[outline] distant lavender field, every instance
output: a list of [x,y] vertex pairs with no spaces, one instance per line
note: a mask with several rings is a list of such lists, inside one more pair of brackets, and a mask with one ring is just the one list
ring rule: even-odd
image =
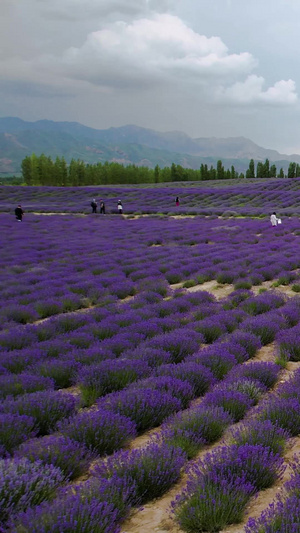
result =
[[[147,214],[162,213],[166,214],[217,215],[266,216],[275,210],[286,216],[300,215],[300,179],[270,179],[265,181],[256,180],[255,184],[246,180],[242,182],[219,183],[218,187],[214,184],[210,185],[206,181],[191,185],[187,183],[161,185],[146,188],[125,186],[121,187],[53,187],[0,187],[0,211],[12,212],[15,205],[20,203],[27,212],[44,212],[89,213],[91,199],[104,199],[107,213],[117,213],[117,200],[122,199],[125,214],[142,213]],[[175,207],[175,199],[179,195],[180,205]]]
[[[300,374],[296,372],[290,381],[273,390],[287,361],[300,361],[300,281],[300,220],[283,216],[283,225],[273,228],[267,219],[202,217],[178,218],[155,216],[159,212],[175,211],[176,189],[102,189],[88,188],[83,189],[11,188],[1,188],[0,381],[0,532],[118,533],[130,510],[165,494],[187,469],[188,484],[172,503],[173,518],[185,532],[217,531],[241,520],[250,498],[282,478],[286,442],[300,433]],[[297,203],[299,180],[287,181],[284,201],[282,190],[265,183],[228,190],[180,189],[181,210],[186,213],[196,210],[192,202],[200,202],[198,214],[223,212],[247,201],[247,214],[266,214],[272,202],[287,207]],[[122,198],[125,212],[148,212],[154,215],[134,219],[117,216],[71,216],[71,212],[86,213],[92,196],[105,197],[109,211],[115,209],[115,199]],[[139,435],[158,426],[161,430],[142,448],[129,450],[129,445]],[[295,459],[292,483],[293,513],[299,506],[299,465]],[[274,361],[252,360],[259,350],[275,341]],[[206,282],[232,289],[228,296],[220,299],[203,289]],[[12,213],[12,204],[20,202],[27,211],[22,223],[17,223]],[[199,460],[196,454],[219,440],[219,446]],[[263,531],[261,523],[250,519],[247,532]],[[65,215],[38,216],[33,211],[69,212]],[[277,511],[288,524],[288,512],[278,506]],[[271,520],[268,513],[261,520],[264,525]],[[225,443],[221,439],[226,429],[229,436]],[[293,296],[289,297],[281,289],[286,287]]]

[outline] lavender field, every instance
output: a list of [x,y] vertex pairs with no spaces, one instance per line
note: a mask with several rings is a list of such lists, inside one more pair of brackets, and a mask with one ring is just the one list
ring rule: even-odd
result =
[[[276,180],[270,189],[270,183],[250,184],[219,188],[161,188],[112,189],[0,188],[1,257],[0,298],[0,533],[89,533],[188,532],[264,533],[299,532],[300,511],[300,221],[297,217],[299,180]],[[107,215],[90,214],[90,197],[106,198]],[[26,212],[22,224],[17,223],[12,213],[14,204],[21,202]],[[281,215],[283,224],[274,228],[266,217],[275,209]],[[114,214],[118,197],[122,198],[125,216]],[[180,194],[180,206],[175,208],[175,195]]]
[[[0,186],[0,212],[13,212],[15,205],[21,203],[27,212],[58,213],[79,213],[86,214],[91,211],[90,206],[91,199],[104,199],[106,204],[106,212],[116,214],[118,198],[122,200],[124,211],[127,215],[140,214],[178,214],[210,216],[238,216],[265,217],[275,210],[283,216],[300,216],[300,178],[294,179],[276,179],[236,180],[189,182],[159,184],[155,186],[106,186],[98,187],[94,186],[86,187],[34,187]],[[179,195],[180,205],[175,207],[175,198]]]

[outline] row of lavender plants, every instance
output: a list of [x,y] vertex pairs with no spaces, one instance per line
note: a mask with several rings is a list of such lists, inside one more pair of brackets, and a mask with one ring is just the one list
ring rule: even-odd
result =
[[[199,449],[209,442],[213,442],[221,436],[226,426],[242,418],[249,407],[257,402],[260,397],[277,379],[279,368],[273,364],[256,363],[243,368],[240,364],[240,371],[228,376],[226,385],[205,396],[202,406],[172,417],[166,424],[161,435],[153,440],[145,449],[128,452],[120,452],[112,456],[107,462],[98,464],[92,469],[93,478],[86,484],[82,484],[78,490],[85,503],[87,487],[94,486],[98,482],[118,482],[118,488],[130,485],[130,501],[127,506],[138,505],[162,494],[177,480],[184,464],[189,456],[188,450],[192,450],[192,456]],[[38,528],[42,522],[48,525],[43,531],[48,531],[49,525],[56,527],[60,521],[60,514],[62,510],[70,517],[74,502],[74,497],[71,502],[67,491],[57,500],[21,515],[16,519],[24,525],[35,524]],[[29,442],[29,446],[22,448],[33,459],[41,456],[41,450]],[[234,407],[231,391],[244,390],[236,400],[243,401],[243,408]],[[91,511],[97,500],[98,495],[83,512],[86,519],[88,518],[88,531],[90,531]],[[258,342],[249,336],[247,345],[252,354]],[[109,526],[114,527],[114,519],[112,518]],[[223,397],[220,401],[220,391],[223,391]],[[278,433],[282,440],[283,436]]]
[[[237,336],[246,333],[258,335],[262,344],[271,342],[279,329],[292,326],[298,321],[299,309],[298,300],[284,305],[284,297],[275,293],[264,294],[253,298],[248,291],[237,291],[224,303],[225,307],[240,304],[232,309],[221,310],[222,303],[212,302],[213,298],[207,293],[181,296],[163,303],[163,307],[155,304],[148,307],[153,313],[170,312],[176,308],[186,312],[175,319],[169,319],[164,322],[172,330],[162,333],[157,327],[157,320],[142,320],[133,326],[139,330],[137,339],[133,337],[135,332],[116,334],[95,344],[90,348],[74,350],[69,342],[75,332],[75,339],[81,338],[75,329],[81,324],[76,315],[68,317],[68,341],[65,337],[34,343],[24,349],[10,350],[12,342],[29,340],[28,331],[15,329],[1,339],[7,341],[0,355],[1,374],[0,378],[2,398],[7,411],[35,417],[41,435],[51,432],[57,421],[56,416],[65,417],[63,403],[71,402],[70,410],[77,408],[73,396],[63,395],[54,389],[65,388],[73,384],[79,385],[81,405],[90,406],[99,398],[111,392],[121,390],[136,380],[154,375],[190,380],[196,395],[201,394],[210,381],[202,367],[207,367],[219,380],[236,363],[235,356],[226,353],[225,336],[240,326]],[[195,353],[202,342],[210,343],[221,340],[222,351],[217,355],[213,349],[214,365],[210,361],[210,349],[206,350],[200,357]],[[6,444],[9,452],[18,440],[24,440],[24,418],[21,419],[21,434],[13,433],[13,444]],[[121,314],[116,318],[125,326],[137,317],[133,310],[131,314]],[[97,331],[106,332],[109,325],[112,329],[116,322],[108,322],[105,318],[97,324]],[[34,334],[39,332],[44,340],[46,326],[50,326],[49,332],[58,331],[48,323],[35,327]],[[245,309],[260,314],[250,318]],[[28,425],[28,436],[32,435],[32,419]],[[133,342],[129,348],[125,341],[133,338]],[[93,323],[89,322],[89,329],[93,329]],[[214,313],[213,320],[207,313]],[[183,318],[186,325],[179,325]],[[142,311],[147,315],[147,306]],[[243,361],[240,353],[238,361]],[[269,310],[278,308],[279,312]],[[179,388],[175,394],[180,395]]]
[[[300,372],[298,369],[288,381],[280,385],[274,393],[267,395],[259,405],[253,409],[249,419],[231,430],[226,444],[205,455],[203,459],[192,464],[188,469],[188,480],[186,488],[178,496],[172,504],[175,517],[183,530],[188,532],[209,531],[219,531],[231,524],[238,523],[243,520],[249,499],[259,491],[268,488],[277,480],[281,478],[285,468],[284,461],[282,456],[288,440],[300,433],[300,396],[299,392]],[[259,519],[249,518],[245,533],[273,533],[298,531],[299,517],[299,457],[295,456],[292,466],[294,474],[291,481],[286,484],[283,493],[276,504],[272,503]],[[233,378],[238,379],[235,373]],[[230,380],[229,375],[226,381]]]
[[137,220],[110,219],[98,220],[55,216],[39,218],[30,215],[26,223],[16,225],[14,220],[1,215],[0,220],[4,233],[9,234],[9,239],[2,243],[0,314],[0,329],[9,329],[15,324],[33,323],[41,319],[94,306],[108,307],[135,295],[143,295],[151,290],[165,297],[168,293],[170,284],[182,283],[186,288],[212,280],[220,284],[233,283],[235,288],[248,288],[272,280],[275,285],[291,285],[295,291],[300,290],[299,277],[299,221],[294,219],[275,229],[260,220],[223,221],[208,219],[197,219],[181,220],[175,219],[145,218]]
[[[20,447],[13,462],[8,460],[2,462],[4,474],[4,486],[1,494],[7,494],[2,501],[4,521],[12,514],[37,504],[43,499],[48,499],[63,480],[62,476],[56,480],[58,470],[48,473],[48,483],[39,486],[39,497],[35,496],[35,491],[31,482],[33,467],[37,471],[34,480],[40,475],[42,479],[47,464],[60,468],[65,476],[71,480],[74,475],[74,464],[77,463],[77,471],[91,459],[91,455],[73,443],[89,444],[93,451],[99,451],[100,440],[110,432],[111,445],[115,436],[120,442],[120,434],[124,434],[123,439],[129,436],[128,428],[134,434],[135,429],[133,424],[129,425],[129,417],[137,422],[136,426],[140,429],[158,424],[167,414],[182,407],[175,397],[163,393],[160,399],[168,402],[167,409],[153,401],[154,394],[148,406],[151,415],[156,415],[156,419],[150,419],[146,409],[137,411],[127,402],[127,417],[118,416],[118,408],[114,416],[110,411],[119,405],[112,403],[112,394],[102,400],[98,410],[75,415],[59,426],[62,435],[30,441]],[[185,452],[170,442],[166,445],[155,441],[145,451],[133,453],[127,452],[112,456],[111,467],[115,472],[109,470],[110,463],[106,463],[107,474],[103,472],[104,465],[98,465],[93,473],[94,478],[104,479],[115,484],[115,478],[121,482],[121,487],[130,485],[130,506],[138,504],[162,493],[176,480],[186,459]],[[137,391],[143,391],[143,397],[148,399],[149,393],[153,390],[156,396],[161,388],[180,392],[184,404],[192,395],[192,391],[187,382],[178,380],[164,380],[152,378],[152,382],[148,380],[137,383]],[[31,523],[41,524],[38,514],[42,513],[42,522],[57,527],[62,509],[71,515],[71,507],[67,510],[66,505],[74,505],[74,499],[70,500],[67,491],[65,495],[60,495],[58,503],[59,511],[55,502],[38,509],[35,518],[30,518]],[[138,399],[134,385],[124,392],[125,404],[127,396]],[[86,518],[95,510],[91,501],[90,505],[81,510]],[[25,494],[27,498],[20,498],[20,484],[14,489],[16,477],[21,481],[21,494]],[[81,500],[87,484],[83,484],[82,489],[76,496]],[[157,479],[153,479],[153,473],[158,469],[162,470]],[[229,415],[223,414],[223,423],[231,420]],[[115,528],[114,513],[109,527]],[[98,511],[98,496],[93,498]],[[146,466],[146,473],[141,468],[144,462]],[[8,476],[10,477],[10,486],[6,485]],[[101,453],[114,451],[106,448]],[[27,514],[20,521],[28,520]],[[252,349],[256,345],[251,338]],[[273,380],[276,375],[272,368]],[[99,439],[94,448],[95,438]],[[8,499],[8,488],[10,488],[10,496]],[[175,437],[169,433],[169,439]],[[143,494],[147,485],[147,494]],[[169,408],[173,402],[173,410]],[[152,477],[152,485],[148,484]],[[87,523],[91,527],[90,518]],[[105,527],[102,531],[110,531]],[[67,528],[62,531],[72,531]],[[207,380],[205,389],[209,385]],[[120,464],[117,469],[115,463]]]
[[[189,362],[170,365],[165,365],[167,373],[158,371],[158,379],[152,378],[137,384],[130,385],[123,393],[112,393],[100,400],[99,409],[94,412],[89,413],[75,414],[58,426],[63,435],[55,440],[55,436],[51,437],[47,437],[43,444],[40,439],[29,442],[25,452],[32,460],[36,459],[45,461],[48,465],[49,461],[53,467],[54,458],[60,458],[60,462],[56,462],[57,467],[63,468],[65,463],[69,463],[62,459],[67,451],[68,456],[73,457],[69,464],[64,466],[66,470],[68,465],[69,471],[63,472],[71,479],[74,463],[82,464],[83,469],[90,458],[86,449],[89,448],[89,453],[97,452],[101,454],[106,453],[110,453],[119,447],[123,445],[125,440],[133,436],[137,430],[141,431],[158,424],[168,415],[179,410],[187,405],[191,398],[196,396],[196,392],[191,389],[193,384],[199,386],[199,380],[195,379],[195,371],[198,366],[198,376],[200,376],[200,368],[204,366],[209,371],[202,370],[203,379],[202,390],[197,390],[197,395],[203,394],[214,381],[224,377],[225,374],[236,364],[244,360],[253,355],[260,344],[259,338],[250,333],[242,332],[237,332],[232,334],[235,340],[235,349],[232,345],[232,354],[228,345],[228,353],[226,358],[226,342],[220,343],[220,350],[216,354],[217,364],[211,362],[215,357],[214,350],[209,354],[209,349],[202,351],[198,354],[188,356],[192,358],[196,357],[197,363]],[[227,422],[231,416],[233,421],[240,419],[253,404],[254,399],[249,392],[252,387],[244,383],[245,374],[240,384],[245,391],[248,387],[248,401],[245,396],[243,403],[241,400],[241,394],[238,390],[228,390],[229,398],[224,395],[224,390],[216,390],[216,397],[213,401],[213,394],[206,396],[207,408],[212,409],[223,409],[227,414]],[[169,455],[164,452],[157,454],[157,445],[152,451],[152,456],[164,457],[165,465],[170,465],[171,457],[174,457],[175,464],[182,465],[186,458],[187,451],[182,448],[178,452],[178,444],[174,444],[174,439],[180,437],[172,427],[171,433],[169,427],[168,432],[175,451],[170,452]],[[43,521],[49,521],[50,527],[58,513],[62,512],[67,513],[65,505],[69,505],[72,501],[72,505],[76,505],[72,499],[68,491],[60,504],[61,499],[49,507],[38,509],[37,513],[42,513],[43,519]],[[285,306],[286,310],[276,317],[273,311],[273,321],[277,322],[279,316],[286,316],[286,325],[292,325],[298,320],[299,310],[299,304],[295,303],[293,310],[290,304]],[[133,484],[131,477],[134,475],[130,474],[129,478],[131,479],[130,485],[131,489],[130,503],[127,507],[137,503],[140,500],[142,488],[138,488],[139,482],[135,479]],[[264,385],[256,387],[257,398],[264,391],[264,387],[270,386],[274,381],[274,377],[279,370],[274,364],[270,375],[270,368],[266,369],[262,374],[268,375],[268,382]],[[88,508],[83,511],[84,521],[86,518],[86,512],[89,517],[94,507],[99,505],[99,498],[95,497],[92,505],[88,498],[84,500]],[[147,465],[147,455],[140,454],[140,458],[135,460],[135,467],[132,466],[134,472],[139,472],[142,459]],[[122,477],[120,483],[125,483],[126,488],[125,493],[128,488],[127,482],[128,478],[126,474],[127,468],[121,460],[123,467],[123,474],[119,473],[118,478]],[[103,443],[103,436],[108,435],[107,443],[111,439],[112,448],[100,448]],[[177,474],[169,475],[173,482],[178,478],[179,472],[181,467],[177,467]],[[75,440],[79,445],[79,449],[73,450],[73,456],[70,451]],[[220,361],[223,365],[223,359],[227,360],[227,372],[225,367],[220,368]],[[155,402],[158,392],[164,390],[161,394],[160,402]],[[51,443],[52,455],[49,451],[49,441],[47,445],[47,438],[53,439]],[[162,487],[160,490],[166,490],[170,484],[168,480]],[[15,511],[21,510],[23,503],[17,503]],[[77,495],[77,504],[80,499],[82,500],[82,495],[80,490]],[[114,520],[106,527],[117,527]],[[104,477],[109,484],[111,478],[111,474]],[[162,379],[161,375],[169,375],[171,379]],[[248,365],[248,370],[253,380],[253,373]],[[120,433],[124,436],[124,440],[120,443]],[[117,443],[112,442],[117,435],[119,439]],[[6,468],[11,467],[12,462],[7,462]],[[102,425],[103,432],[99,431],[99,424]],[[103,523],[106,524],[108,519],[103,517]],[[226,415],[223,415],[223,426],[226,419]],[[25,508],[33,503],[28,503],[23,506]],[[7,404],[11,410],[11,400]],[[171,390],[176,396],[176,398],[170,394]],[[186,441],[189,434],[188,430],[185,437]],[[29,516],[26,515],[24,519],[25,523]],[[279,306],[277,297],[275,306]],[[178,379],[174,370],[178,370]],[[233,407],[237,401],[239,402],[237,407]],[[72,531],[66,527],[63,531]],[[146,474],[153,477],[153,472]],[[225,358],[220,355],[224,353],[225,349]],[[95,447],[95,440],[99,448]],[[81,447],[84,444],[85,452]],[[135,485],[137,486],[134,491],[132,490]],[[119,514],[116,522],[120,520]],[[235,352],[236,359],[232,356]],[[145,485],[145,480],[140,482]],[[199,364],[199,358],[203,360]],[[94,429],[98,428],[98,434]],[[109,529],[103,529],[103,531],[109,531]],[[156,494],[155,490],[151,497]],[[240,350],[239,359],[237,355]],[[191,378],[186,382],[188,376]],[[36,517],[37,523],[40,519]],[[131,455],[128,461],[131,462]],[[44,434],[42,429],[40,434]],[[50,531],[50,529],[45,529],[45,531]],[[8,512],[11,513],[11,507]],[[92,529],[86,529],[88,532]],[[112,529],[113,532],[118,529]],[[184,379],[180,381],[180,377]],[[179,397],[181,401],[177,401]],[[170,443],[166,446],[170,447]],[[152,394],[154,389],[155,394]],[[18,460],[16,465],[19,465]]]
[[[209,183],[182,184],[174,186],[174,184],[155,187],[73,187],[8,187],[0,186],[0,211],[13,212],[12,206],[21,202],[27,211],[50,212],[67,212],[86,213],[91,210],[90,203],[92,198],[102,199],[106,200],[106,213],[116,213],[117,202],[121,197],[126,213],[182,213],[215,215],[234,214],[258,216],[264,216],[275,207],[287,216],[299,214],[300,186],[300,179],[281,179],[269,180],[245,181],[229,184],[225,181],[216,185]],[[180,206],[175,209],[175,199],[178,195],[180,199]]]
[[[95,277],[112,281],[95,303],[100,307],[86,313],[62,315],[39,324],[14,328],[15,321],[4,316],[4,330],[0,336],[0,370],[2,401],[0,415],[3,492],[3,529],[7,530],[7,520],[15,514],[31,509],[11,526],[12,531],[41,531],[42,523],[46,531],[116,531],[131,507],[161,494],[177,479],[183,466],[205,442],[205,433],[185,427],[184,412],[194,398],[203,396],[207,413],[219,414],[221,430],[244,416],[270,385],[257,383],[257,377],[241,376],[233,389],[222,389],[220,382],[231,372],[239,373],[244,364],[261,345],[266,345],[276,337],[280,345],[279,359],[282,365],[291,357],[282,346],[290,331],[296,345],[299,304],[297,298],[287,303],[282,295],[265,293],[256,298],[248,289],[237,290],[225,301],[218,302],[206,293],[185,294],[180,291],[170,292],[169,283],[177,279],[168,275],[171,267],[175,276],[183,266],[182,279],[186,279],[191,259],[215,274],[214,268],[247,268],[250,276],[253,260],[257,269],[266,267],[270,257],[279,262],[270,278],[297,275],[294,254],[297,243],[297,221],[288,229],[265,229],[260,221],[226,222],[201,220],[201,229],[197,228],[198,221],[155,221],[156,226],[148,221],[113,220],[115,245],[102,249],[112,235],[112,221],[103,224],[103,241],[99,232],[98,220],[75,222],[73,218],[47,221],[42,230],[32,217],[27,226],[11,230],[11,248],[4,246],[4,270],[10,295],[17,298],[19,291],[28,289],[27,273],[33,274],[32,286],[48,283],[48,294],[31,291],[32,302],[48,303],[55,282],[61,282],[61,297],[66,296],[64,291],[84,286],[96,258],[99,270],[89,282],[89,288],[95,288]],[[171,415],[179,424],[168,421],[164,440],[154,442],[147,453],[132,454],[122,450],[137,434],[160,424]],[[76,490],[69,482],[86,472],[91,460],[115,452],[117,474],[105,469],[105,462],[88,483],[79,484]],[[119,279],[116,268],[126,269],[126,280],[133,284],[135,296],[131,302],[119,304],[120,296],[111,294]],[[155,465],[156,455],[163,471],[158,484],[151,468],[143,479],[141,464]],[[80,394],[61,391],[75,384]],[[158,273],[152,270],[160,259],[164,265]],[[59,231],[67,236],[63,247],[59,242]],[[71,263],[76,265],[78,277],[68,270]],[[160,233],[161,242],[154,242],[153,230]],[[250,262],[240,264],[239,253]],[[248,280],[238,271],[236,280]],[[144,495],[144,485],[149,485],[149,496]],[[91,411],[79,410],[83,406],[93,406]],[[198,351],[200,343],[212,345]],[[254,249],[259,250],[256,264]],[[48,273],[53,270],[53,284]],[[245,244],[240,240],[243,231]]]

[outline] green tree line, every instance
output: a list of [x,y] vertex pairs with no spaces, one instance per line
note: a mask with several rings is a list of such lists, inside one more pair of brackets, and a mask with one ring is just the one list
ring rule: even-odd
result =
[[[41,186],[75,186],[121,184],[156,183],[190,181],[195,181],[252,178],[264,178],[285,177],[282,167],[277,175],[276,165],[271,165],[267,158],[264,163],[258,162],[256,167],[253,159],[251,159],[246,174],[237,172],[233,166],[229,169],[225,169],[221,160],[217,160],[217,167],[201,164],[199,169],[188,169],[174,163],[169,167],[160,168],[157,164],[154,169],[145,166],[125,165],[114,162],[87,164],[80,160],[72,159],[69,166],[63,157],[56,157],[54,162],[51,157],[42,154],[38,157],[35,153],[24,158],[21,164],[23,180],[26,185]],[[300,166],[295,163],[290,163],[288,177],[300,177]]]

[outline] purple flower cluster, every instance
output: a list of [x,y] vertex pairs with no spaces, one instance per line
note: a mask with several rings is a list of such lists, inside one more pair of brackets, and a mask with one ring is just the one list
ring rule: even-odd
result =
[[39,435],[44,435],[49,433],[55,429],[58,422],[64,418],[71,416],[77,410],[77,402],[73,395],[69,394],[64,394],[53,391],[44,391],[25,394],[18,398],[13,400],[7,399],[1,404],[0,413],[26,415],[34,420],[35,425],[38,430]]
[[173,503],[173,509],[176,519],[181,527],[186,531],[192,532],[201,531],[217,531],[223,529],[226,525],[241,521],[245,507],[251,495],[261,489],[268,487],[284,473],[283,458],[273,453],[270,449],[260,445],[247,445],[236,445],[220,447],[205,455],[202,461],[198,461],[191,466],[188,473],[188,480],[186,488],[176,499]]
[[[44,469],[59,468],[61,479],[74,479],[86,471],[91,458],[111,454],[94,473],[92,481],[63,492],[53,501],[25,511],[39,501],[16,507],[10,514],[22,511],[13,526],[16,531],[49,532],[116,532],[129,507],[162,495],[179,477],[183,464],[203,447],[219,440],[229,426],[243,419],[252,408],[250,420],[227,432],[228,443],[190,472],[187,493],[177,501],[175,514],[181,526],[188,531],[217,530],[240,519],[251,494],[272,483],[281,472],[281,455],[288,437],[300,433],[299,373],[286,384],[269,393],[279,377],[280,367],[272,363],[248,362],[260,348],[276,339],[283,359],[296,361],[300,300],[296,297],[287,302],[279,291],[267,291],[256,296],[248,289],[270,279],[276,287],[297,281],[299,220],[290,219],[273,233],[264,220],[203,218],[199,220],[149,217],[134,220],[108,217],[100,219],[85,217],[36,217],[28,213],[26,227],[16,228],[6,216],[0,214],[3,230],[10,235],[9,246],[3,246],[3,278],[1,282],[0,383],[0,454],[5,458],[15,455],[10,463],[16,469],[21,460]],[[208,280],[234,284],[236,290],[225,299],[217,299],[205,291],[188,292]],[[162,424],[162,431],[151,444],[140,450],[121,451],[138,433]],[[142,202],[150,211],[158,209],[139,188],[124,192],[133,206]],[[210,191],[215,203],[215,213],[222,209],[219,192]],[[80,389],[80,399],[68,392],[58,391],[73,385]],[[183,194],[191,202],[189,209],[198,211],[188,187]],[[192,400],[203,396],[201,403],[189,407]],[[17,263],[13,252],[17,247],[21,251]],[[79,406],[90,406],[96,402],[92,409],[78,411]],[[64,199],[64,192],[57,189],[55,194]],[[180,280],[184,288],[171,287]],[[80,197],[78,189],[70,201]],[[267,194],[262,183],[258,187]]]
[[180,400],[176,398],[169,392],[164,392],[149,388],[144,389],[128,389],[117,393],[113,393],[107,396],[98,402],[99,407],[108,410],[108,412],[116,413],[127,417],[135,423],[138,431],[140,432],[157,426],[163,422],[163,420],[171,414],[181,409],[181,404]]
[[64,482],[64,476],[60,469],[50,465],[45,465],[40,461],[32,462],[25,458],[22,458],[13,460],[7,459],[0,460],[0,526],[5,525],[9,518],[21,511],[38,504],[54,495],[56,490]]
[[120,452],[110,457],[105,463],[96,465],[92,471],[93,475],[97,477],[111,478],[114,474],[123,479],[129,480],[135,488],[134,503],[139,504],[144,503],[152,499],[160,496],[178,480],[183,466],[187,458],[180,448],[175,448],[167,444],[154,441],[148,444],[145,448]]
[[91,451],[100,455],[110,454],[119,449],[127,444],[129,440],[136,436],[136,428],[135,423],[125,416],[118,413],[114,413],[101,409],[86,412],[86,410],[61,422],[58,426],[63,435],[79,443]]
[[151,372],[146,362],[140,361],[135,361],[120,359],[112,361],[103,361],[97,365],[91,365],[81,370],[78,382],[81,392],[82,401],[84,405],[90,405],[95,402],[96,399],[111,392],[120,390],[124,388],[130,383],[140,378],[145,377]]
[[125,478],[121,479],[114,475],[109,479],[99,479],[95,477],[70,489],[61,490],[55,500],[51,503],[45,502],[38,506],[18,514],[13,522],[14,531],[29,531],[33,533],[52,533],[59,530],[64,533],[89,533],[93,531],[100,533],[119,533],[120,529],[119,524],[127,515],[134,498],[134,488]]
[[41,461],[45,464],[53,465],[59,468],[68,479],[74,479],[78,477],[86,471],[93,456],[86,448],[75,441],[63,435],[50,435],[42,438],[30,440],[22,444],[17,451],[15,457],[27,457],[31,462]]

